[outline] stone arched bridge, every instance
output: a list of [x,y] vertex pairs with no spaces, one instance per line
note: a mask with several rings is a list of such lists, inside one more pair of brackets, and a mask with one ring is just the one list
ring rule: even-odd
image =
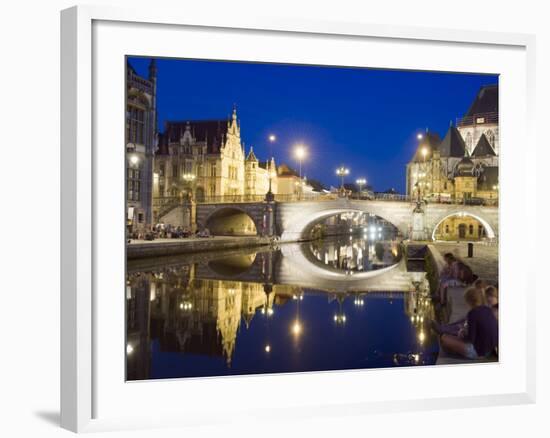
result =
[[[196,221],[199,227],[207,227],[215,234],[220,222],[226,224],[237,223],[240,218],[248,216],[254,223],[257,234],[279,237],[283,241],[295,241],[304,239],[313,225],[330,216],[347,212],[359,212],[370,213],[382,218],[392,224],[406,237],[412,237],[414,211],[416,204],[405,201],[381,200],[357,200],[346,198],[328,199],[288,202],[270,202],[206,203],[196,204]],[[426,238],[432,238],[435,230],[444,219],[456,215],[470,216],[480,221],[486,229],[487,236],[492,239],[498,237],[498,208],[494,206],[479,206],[455,204],[431,203],[422,206],[421,223]]]

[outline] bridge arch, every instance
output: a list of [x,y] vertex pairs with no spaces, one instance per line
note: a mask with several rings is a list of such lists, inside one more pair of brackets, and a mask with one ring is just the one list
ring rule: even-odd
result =
[[207,266],[214,274],[228,278],[239,277],[249,272],[252,268],[256,261],[257,253],[252,253],[248,254],[238,254],[222,258],[224,259],[215,259],[208,262]]
[[260,234],[261,226],[257,219],[244,208],[237,206],[223,206],[212,211],[204,220],[203,226],[209,230],[212,235],[254,236]]
[[349,205],[341,206],[323,204],[317,209],[306,208],[296,211],[283,213],[284,218],[281,236],[281,241],[290,240],[302,240],[306,238],[309,230],[317,223],[332,216],[345,213],[352,212],[372,214],[383,219],[394,226],[404,235],[408,235],[409,218],[412,212],[412,210],[408,204],[401,206],[398,212],[391,209],[383,209],[374,202],[364,203],[361,204],[351,203]]
[[488,239],[495,239],[497,235],[495,228],[491,224],[489,220],[485,218],[481,215],[474,212],[460,210],[447,213],[442,217],[436,220],[431,232],[431,238],[434,242],[436,239],[436,232],[441,224],[446,220],[455,216],[460,217],[469,217],[477,220],[485,229]]

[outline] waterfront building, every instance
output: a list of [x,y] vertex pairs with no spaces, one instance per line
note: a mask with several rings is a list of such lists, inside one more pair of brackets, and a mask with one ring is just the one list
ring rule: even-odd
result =
[[498,85],[488,85],[481,88],[464,116],[458,119],[456,124],[459,131],[464,140],[468,154],[472,155],[475,148],[483,135],[485,137],[497,156],[500,150],[499,146],[498,105]]
[[[437,133],[426,130],[419,142],[417,149],[411,161],[407,164],[406,177],[407,194],[414,198],[432,202],[467,203],[482,203],[486,205],[497,205],[499,192],[498,173],[499,160],[498,155],[499,146],[498,127],[498,85],[482,86],[464,117],[458,119],[456,127],[451,123],[442,141]],[[473,218],[460,218],[452,217],[441,223],[435,234],[436,238],[444,240],[459,240],[463,239],[474,240],[485,237],[483,226]]]
[[183,212],[185,201],[194,202],[231,200],[232,197],[248,196],[252,197],[265,196],[269,189],[271,178],[271,188],[273,193],[277,193],[277,167],[274,158],[262,163],[256,156],[251,146],[247,156],[235,107],[229,120],[202,120],[166,121],[164,131],[159,137],[159,147],[156,154],[154,174],[153,193],[155,200],[155,220],[178,225],[191,226],[193,222],[191,211]]
[[297,172],[289,166],[285,164],[281,164],[277,170],[278,195],[297,196],[301,194],[310,196],[316,194],[320,194],[320,192],[315,190],[312,184],[308,183],[307,177],[305,176],[301,178],[298,172]]
[[128,231],[140,233],[147,229],[152,223],[152,190],[154,151],[156,146],[156,98],[157,70],[154,58],[149,64],[149,74],[147,78],[138,75],[128,62],[127,64],[126,119],[125,147],[126,151],[126,177],[127,225]]

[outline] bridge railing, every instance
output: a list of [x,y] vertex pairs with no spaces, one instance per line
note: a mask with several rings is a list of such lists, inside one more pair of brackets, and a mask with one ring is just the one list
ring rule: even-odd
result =
[[[232,195],[208,196],[195,200],[198,204],[249,203],[260,203],[265,201],[267,195],[258,195]],[[315,193],[291,194],[274,194],[274,201],[279,202],[329,201],[343,198],[340,193]],[[346,193],[345,197],[352,200],[370,200],[400,202],[416,202],[416,197],[408,195],[399,194],[364,192],[366,193]],[[445,198],[432,198],[425,201],[429,204],[477,205],[484,206],[498,206],[498,199],[486,199],[476,198],[465,202],[463,199]],[[153,207],[163,211],[166,211],[179,205],[183,205],[185,200],[179,197],[159,197],[153,199]]]

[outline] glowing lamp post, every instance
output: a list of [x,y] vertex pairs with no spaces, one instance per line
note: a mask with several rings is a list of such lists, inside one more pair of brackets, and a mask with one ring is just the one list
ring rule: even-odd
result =
[[303,189],[302,178],[302,162],[305,157],[306,157],[307,153],[307,151],[304,145],[300,144],[295,147],[294,151],[294,155],[297,160],[298,160],[299,166],[300,191],[299,193],[301,198],[302,191]]
[[359,194],[361,194],[363,190],[362,191],[363,186],[365,186],[367,182],[368,181],[364,178],[360,178],[356,180],[356,183],[359,187]]
[[341,166],[336,170],[336,174],[341,178],[341,187],[342,193],[344,190],[344,182],[345,176],[349,175],[350,171],[349,169],[343,166]]

